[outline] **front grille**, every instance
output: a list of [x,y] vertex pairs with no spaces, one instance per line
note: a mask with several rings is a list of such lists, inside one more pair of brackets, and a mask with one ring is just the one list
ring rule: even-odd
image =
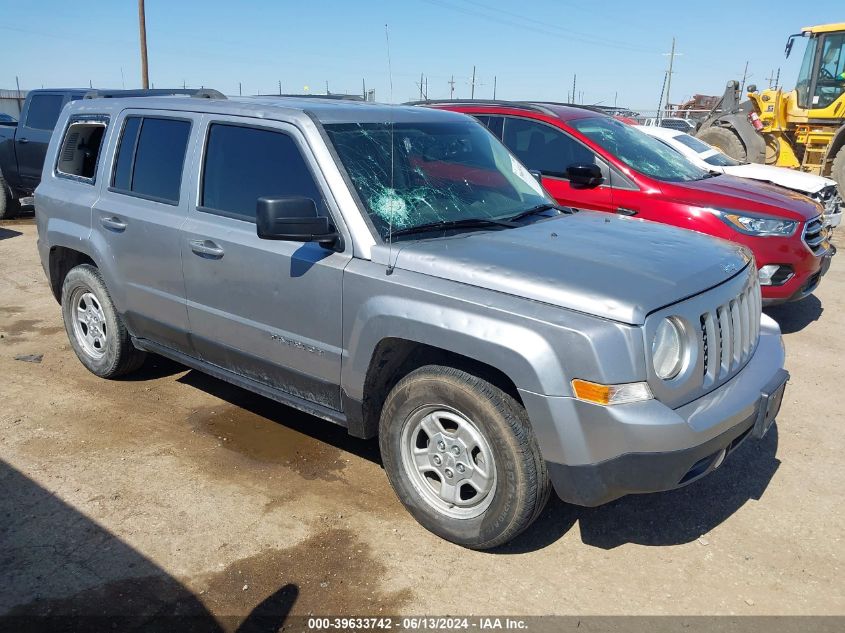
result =
[[755,350],[760,332],[760,319],[762,305],[759,282],[756,278],[735,298],[700,316],[704,387],[723,380],[735,373],[744,366]]
[[821,215],[820,216],[808,221],[804,230],[803,237],[805,243],[814,255],[820,255],[825,252],[828,248],[829,228],[824,226]]

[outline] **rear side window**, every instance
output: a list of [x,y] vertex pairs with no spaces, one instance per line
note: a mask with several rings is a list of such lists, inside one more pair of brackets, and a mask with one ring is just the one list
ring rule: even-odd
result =
[[62,108],[64,96],[60,95],[44,94],[36,94],[31,97],[28,111],[25,123],[25,127],[41,130],[52,130],[55,126]]
[[62,142],[56,166],[57,174],[87,181],[93,184],[95,177],[104,135],[108,122],[107,117],[87,117],[83,119],[71,120]]
[[153,117],[127,117],[122,133],[115,166],[112,186],[116,190],[171,204],[178,204],[182,173],[191,126],[190,121]]
[[225,124],[212,124],[209,130],[204,165],[200,205],[202,210],[237,219],[254,222],[258,198],[267,196],[280,197],[295,196],[311,198],[323,214],[325,208],[320,191],[295,141],[285,133],[272,130]]

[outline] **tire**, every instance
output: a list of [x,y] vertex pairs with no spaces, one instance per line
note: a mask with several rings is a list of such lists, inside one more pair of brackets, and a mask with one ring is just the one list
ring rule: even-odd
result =
[[845,199],[845,144],[838,151],[833,161],[831,172],[831,177],[836,181],[840,195]]
[[747,162],[747,153],[743,144],[737,135],[729,129],[720,127],[710,127],[697,133],[697,138],[715,147],[732,158],[740,162]]
[[11,190],[7,184],[1,172],[0,175],[0,220],[10,219],[16,216],[20,213],[20,204],[18,200],[13,197]]
[[[523,407],[510,396],[488,382],[458,369],[432,365],[417,369],[402,379],[390,392],[383,407],[380,420],[380,449],[386,473],[399,499],[420,524],[442,538],[471,549],[489,549],[508,542],[532,524],[548,501],[550,486],[547,470]],[[445,496],[458,502],[450,506],[441,495],[448,477],[455,482]]]
[[[92,265],[82,264],[70,270],[64,280],[61,296],[62,316],[69,340],[78,358],[89,371],[102,378],[114,378],[135,371],[144,363],[145,353],[134,347],[129,334],[116,310],[98,269]],[[84,312],[81,319],[79,314],[80,310]]]

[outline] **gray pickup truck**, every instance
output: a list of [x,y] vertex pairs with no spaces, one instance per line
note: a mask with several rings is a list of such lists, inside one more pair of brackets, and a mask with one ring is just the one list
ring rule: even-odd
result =
[[[566,502],[594,506],[627,494],[674,489],[706,476],[749,436],[762,437],[777,414],[787,378],[779,327],[761,312],[760,290],[751,255],[741,247],[692,232],[630,218],[559,208],[524,167],[484,127],[462,114],[421,108],[309,99],[153,97],[75,101],[60,117],[35,198],[40,255],[74,351],[89,371],[108,379],[137,369],[150,351],[345,427],[357,438],[378,438],[386,474],[403,505],[427,529],[460,545],[480,549],[504,544],[533,522],[553,489]],[[94,158],[78,151],[96,145]]]

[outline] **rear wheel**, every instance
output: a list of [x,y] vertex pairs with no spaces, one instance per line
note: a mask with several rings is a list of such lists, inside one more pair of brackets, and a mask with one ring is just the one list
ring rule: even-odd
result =
[[20,210],[20,202],[12,196],[11,190],[8,186],[1,172],[0,175],[0,220],[9,219],[19,214]]
[[838,150],[832,165],[831,176],[837,183],[840,195],[845,199],[845,145]]
[[730,129],[718,127],[710,127],[698,133],[697,137],[703,141],[711,145],[732,158],[740,162],[746,162],[747,158],[747,153],[745,148],[738,136]]
[[71,344],[78,358],[89,371],[102,378],[112,378],[129,373],[139,368],[144,362],[145,354],[132,345],[131,338],[115,308],[97,267],[85,264],[74,268],[67,274],[62,287],[61,301],[64,324]]
[[426,366],[413,372],[401,380],[388,395],[380,419],[380,447],[387,475],[399,498],[411,514],[425,527],[443,538],[472,549],[487,549],[503,544],[518,535],[534,521],[547,502],[550,489],[548,476],[524,408],[509,395],[487,382],[460,370],[439,366]]

